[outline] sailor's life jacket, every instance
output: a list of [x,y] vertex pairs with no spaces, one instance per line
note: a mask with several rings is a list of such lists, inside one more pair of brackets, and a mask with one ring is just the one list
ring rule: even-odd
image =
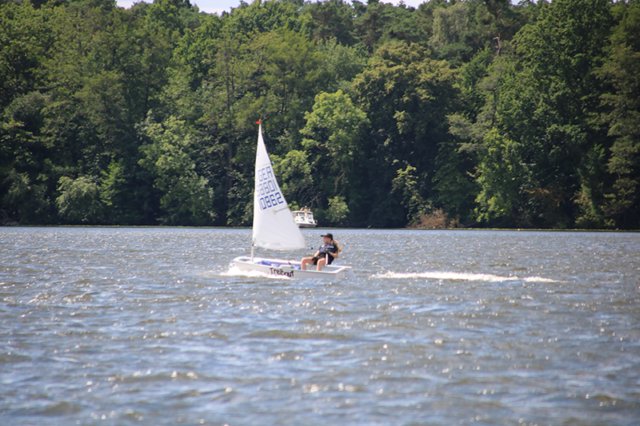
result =
[[323,244],[318,250],[321,256],[328,253],[337,254],[341,251],[336,241],[332,241],[332,242],[327,244]]

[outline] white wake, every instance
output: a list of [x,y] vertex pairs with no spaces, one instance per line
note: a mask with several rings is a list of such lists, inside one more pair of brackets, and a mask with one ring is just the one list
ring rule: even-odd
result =
[[536,276],[525,277],[511,276],[503,276],[491,274],[463,273],[458,272],[436,271],[424,271],[426,272],[408,273],[387,272],[372,275],[372,278],[385,279],[430,279],[439,280],[462,281],[500,282],[513,281],[521,281],[533,283],[554,283],[559,282],[552,279]]

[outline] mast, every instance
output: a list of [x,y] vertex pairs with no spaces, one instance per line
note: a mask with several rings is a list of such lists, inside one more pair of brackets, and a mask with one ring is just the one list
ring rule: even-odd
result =
[[[252,236],[251,247],[251,261],[253,264],[254,259],[255,249],[255,240]],[[258,128],[259,135],[261,132],[262,118],[260,117],[256,122],[256,123],[259,127]],[[255,196],[254,198],[254,204],[255,202]],[[255,215],[255,210],[254,213]]]

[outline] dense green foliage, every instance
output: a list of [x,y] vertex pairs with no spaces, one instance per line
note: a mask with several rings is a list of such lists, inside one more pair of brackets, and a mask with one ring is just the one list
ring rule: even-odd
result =
[[428,218],[445,218],[443,223],[476,226],[640,228],[640,1],[614,2],[603,0],[555,0],[551,3],[501,0],[429,1],[416,8],[379,2],[268,0],[246,3],[221,16],[201,13],[186,0],[160,0],[123,9],[110,0],[13,1],[0,3],[0,223],[241,225],[251,223],[256,118],[264,117],[267,145],[284,192],[292,205],[312,207],[323,224],[387,227],[434,223]]

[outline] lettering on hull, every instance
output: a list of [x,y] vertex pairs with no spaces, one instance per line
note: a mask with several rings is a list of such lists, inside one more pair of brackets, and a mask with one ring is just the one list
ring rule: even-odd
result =
[[272,275],[285,276],[289,278],[293,278],[294,276],[294,272],[293,270],[289,271],[285,271],[281,269],[275,268],[271,267],[273,268],[270,268],[270,274]]

